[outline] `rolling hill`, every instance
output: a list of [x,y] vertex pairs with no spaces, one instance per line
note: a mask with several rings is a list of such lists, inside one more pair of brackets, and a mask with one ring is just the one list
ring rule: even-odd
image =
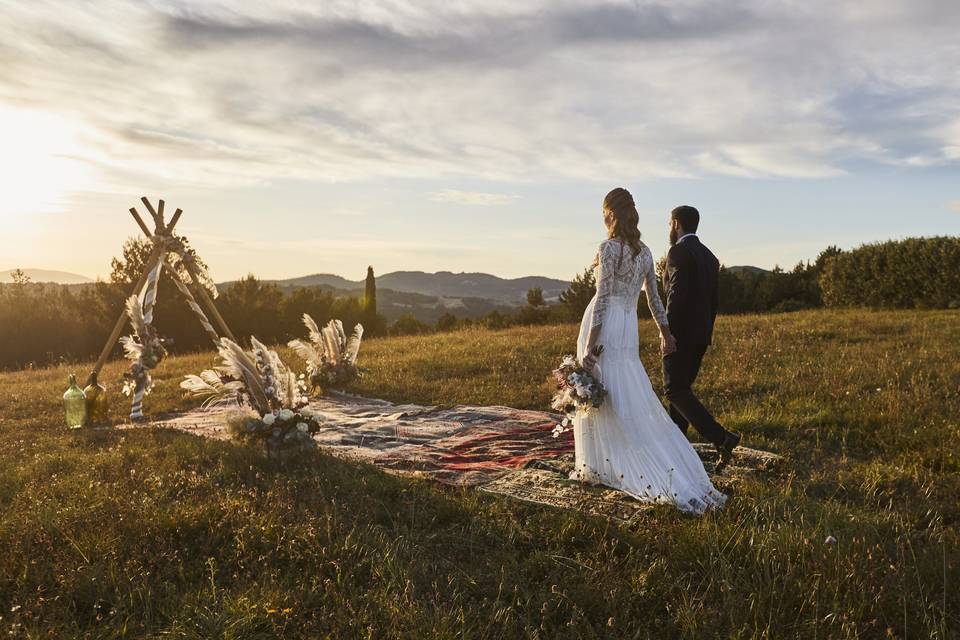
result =
[[[409,313],[422,322],[433,323],[446,313],[451,313],[459,317],[476,318],[495,310],[508,313],[525,304],[527,291],[534,287],[542,287],[546,301],[554,300],[570,285],[566,281],[537,276],[506,279],[483,273],[454,273],[445,271],[434,273],[415,271],[397,271],[377,277],[378,311],[391,321]],[[266,281],[288,291],[293,289],[314,287],[330,291],[337,296],[361,296],[365,285],[363,280],[353,281],[334,274],[315,274],[296,278]],[[217,286],[226,291],[234,282],[227,282]]]
[[[85,276],[73,273],[53,270],[35,269],[22,269],[26,276],[29,277],[31,282],[38,283],[75,284],[85,284],[94,282],[94,280]],[[5,283],[12,282],[12,276],[15,270],[8,270],[6,271],[0,271],[0,282]]]
[[[556,297],[570,285],[568,281],[536,276],[507,279],[484,273],[456,273],[445,271],[430,273],[419,271],[398,271],[385,274],[376,278],[378,290],[384,289],[405,293],[413,293],[436,297],[477,298],[512,306],[524,304],[528,289],[539,286],[548,300]],[[285,288],[320,286],[346,291],[363,290],[364,280],[353,281],[334,274],[315,274],[297,278],[271,281]]]
[[[525,304],[527,291],[535,286],[543,289],[545,300],[555,300],[570,284],[561,280],[537,276],[507,279],[484,273],[455,273],[447,271],[432,273],[417,271],[397,271],[377,277],[378,309],[390,322],[410,313],[422,322],[435,323],[444,313],[451,313],[459,317],[476,318],[495,310],[508,313]],[[334,274],[314,274],[295,278],[263,281],[276,285],[287,292],[294,289],[316,287],[329,291],[338,297],[362,295],[365,285],[363,280],[350,280]],[[24,269],[32,284],[55,283],[78,289],[95,281],[82,275],[52,270]],[[13,270],[0,272],[0,282],[12,282]],[[224,291],[230,288],[236,281],[229,281],[217,285]]]
[[755,275],[769,273],[769,270],[753,266],[743,265],[738,266],[734,266],[728,267],[725,268],[732,273],[749,273]]

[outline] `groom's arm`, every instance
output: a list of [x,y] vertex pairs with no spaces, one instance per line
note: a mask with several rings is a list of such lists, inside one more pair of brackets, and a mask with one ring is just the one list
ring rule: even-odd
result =
[[682,247],[675,245],[669,251],[667,257],[667,270],[669,289],[667,300],[667,317],[671,327],[678,327],[682,316],[687,309],[690,275],[689,271],[691,267],[689,254]]
[[712,319],[715,320],[719,309],[719,277],[720,265],[714,256],[712,260],[711,270],[712,282],[711,307]]

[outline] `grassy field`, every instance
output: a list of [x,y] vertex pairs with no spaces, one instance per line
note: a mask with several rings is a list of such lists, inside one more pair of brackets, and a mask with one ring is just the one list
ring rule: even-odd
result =
[[[726,511],[695,520],[667,508],[631,527],[382,473],[312,452],[282,464],[235,444],[161,431],[68,431],[61,425],[59,397],[72,366],[0,375],[0,630],[5,637],[330,638],[950,638],[960,636],[960,312],[877,313],[850,311],[722,318],[701,379],[702,396],[724,424],[745,434],[748,445],[781,453],[786,458],[780,472],[744,482]],[[370,374],[353,390],[383,398],[437,404],[471,403],[546,408],[550,390],[544,380],[560,355],[573,349],[576,326],[554,326],[368,341],[360,354]],[[152,413],[193,406],[176,387],[182,375],[211,365],[211,353],[172,358],[157,371],[158,390],[147,400]],[[642,325],[643,359],[652,372],[660,372],[652,326]],[[126,408],[117,394],[121,362],[107,368],[118,418]]]

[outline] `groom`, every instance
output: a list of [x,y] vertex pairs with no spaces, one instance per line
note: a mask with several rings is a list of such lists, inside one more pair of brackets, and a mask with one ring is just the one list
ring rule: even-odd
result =
[[719,262],[710,250],[700,242],[696,234],[700,219],[699,211],[691,206],[679,206],[671,211],[670,234],[671,247],[668,253],[666,265],[667,313],[670,330],[676,341],[676,349],[664,351],[663,361],[665,388],[670,405],[670,416],[683,432],[692,424],[701,435],[716,446],[720,456],[716,469],[719,473],[732,460],[734,448],[741,442],[741,436],[723,428],[697,398],[692,389],[708,347],[711,343],[718,303]]

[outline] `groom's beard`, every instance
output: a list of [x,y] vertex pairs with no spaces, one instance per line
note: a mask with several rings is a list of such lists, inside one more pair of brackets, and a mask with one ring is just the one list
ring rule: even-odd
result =
[[679,239],[679,235],[676,229],[671,228],[669,235],[670,246],[676,245]]

